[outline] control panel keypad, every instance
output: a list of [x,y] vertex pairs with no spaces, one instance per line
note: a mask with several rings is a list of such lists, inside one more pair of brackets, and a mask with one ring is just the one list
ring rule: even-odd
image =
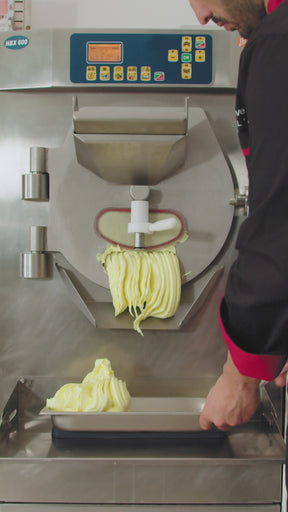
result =
[[212,83],[212,36],[208,34],[118,34],[76,34],[71,35],[70,52],[70,78],[73,83],[92,83],[105,85],[105,83],[124,84],[154,84],[158,83],[165,84],[198,84],[203,85]]

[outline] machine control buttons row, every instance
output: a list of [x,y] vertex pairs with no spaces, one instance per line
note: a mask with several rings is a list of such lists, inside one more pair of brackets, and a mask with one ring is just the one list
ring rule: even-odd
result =
[[[125,70],[123,66],[114,66],[111,70],[110,66],[104,65],[99,67],[99,77],[100,81],[109,81],[112,76],[113,81],[123,81],[125,77]],[[127,81],[131,81],[133,82],[138,80],[138,68],[135,66],[129,66],[126,71],[126,75]],[[97,81],[97,66],[86,66],[86,81]],[[150,81],[152,76],[151,71],[151,67],[147,66],[142,66],[140,72],[140,77],[141,81]],[[164,75],[162,80],[166,79],[164,73],[160,72],[154,72],[154,80],[158,81],[160,76]]]
[[[99,77],[100,81],[110,81],[112,75],[113,81],[119,82],[124,80],[125,76],[125,71],[123,66],[114,66],[111,71],[110,66],[100,66],[99,73]],[[135,66],[128,66],[126,77],[128,82],[134,82],[138,80],[138,68]],[[140,72],[140,80],[144,82],[145,81],[152,81],[152,76],[151,67],[147,66],[142,66]],[[86,71],[86,81],[97,81],[97,66],[87,66]],[[153,75],[153,81],[165,81],[165,73],[162,71],[155,71]]]
[[[206,36],[195,36],[195,62],[205,62],[206,58]],[[181,56],[181,62],[192,62],[192,36],[183,36],[181,46],[182,51]],[[175,49],[170,49],[168,52],[168,62],[179,62],[179,50]]]
[[[103,82],[112,80],[116,82],[120,82],[124,80],[125,76],[125,71],[123,66],[114,66],[111,70],[110,66],[100,66],[98,71],[96,66],[86,66],[86,80],[92,82],[98,79]],[[165,82],[165,71],[155,71],[152,75],[151,67],[147,66],[142,66],[140,70],[140,80],[143,82],[151,81],[152,80],[156,82]],[[191,79],[192,75],[192,64],[189,62],[184,62],[181,66],[181,79]],[[138,80],[138,68],[135,66],[130,66],[127,68],[126,77],[127,81],[134,82]]]
[[[178,62],[179,60],[179,54],[178,50],[172,49],[171,48],[168,52],[168,61],[171,62]],[[206,58],[206,54],[205,50],[201,50],[197,49],[199,50],[195,50],[195,62],[205,62]],[[192,62],[192,53],[187,53],[187,52],[181,54],[181,61],[184,62]]]

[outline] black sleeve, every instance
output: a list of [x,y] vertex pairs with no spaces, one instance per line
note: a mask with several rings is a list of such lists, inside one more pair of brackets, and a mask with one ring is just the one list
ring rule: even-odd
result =
[[239,73],[239,92],[245,101],[249,123],[249,155],[246,159],[249,177],[249,215],[241,226],[237,242],[238,258],[232,266],[228,278],[225,297],[226,317],[226,329],[233,340],[240,348],[248,352],[258,354],[287,354],[288,350],[288,124],[288,33],[259,39],[247,53]]

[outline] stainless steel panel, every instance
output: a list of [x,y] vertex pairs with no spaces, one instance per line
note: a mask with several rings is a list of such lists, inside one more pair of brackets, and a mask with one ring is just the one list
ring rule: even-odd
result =
[[73,112],[73,123],[75,133],[89,134],[121,134],[170,135],[184,135],[187,131],[188,114],[185,108],[156,108],[150,109],[142,107],[133,107],[129,109],[121,107],[87,107],[79,108],[78,101],[76,98],[75,101],[77,106]]
[[[0,84],[0,89],[10,89],[22,87],[50,87],[53,81],[52,60],[52,50],[53,32],[48,30],[41,31],[41,35],[25,30],[20,32],[23,37],[28,39],[29,43],[25,48],[25,53],[26,57],[24,60],[22,50],[18,51],[11,50],[4,47],[4,41],[10,36],[16,35],[12,32],[2,32],[0,35],[0,45],[3,49],[1,53],[1,66],[2,70]],[[27,58],[30,64],[27,67]]]
[[[31,504],[27,505],[23,504],[0,504],[0,512],[32,512],[36,511],[43,512],[53,512],[57,511],[66,512],[207,512],[207,506],[195,505],[155,505],[157,506],[149,505],[148,506],[142,505],[138,506],[132,505],[120,505],[114,506],[104,505],[68,504],[70,505],[61,504],[60,506],[56,504]],[[254,504],[243,506],[239,505],[233,506],[225,505],[217,506],[209,505],[209,512],[280,512],[280,505],[255,505]]]
[[78,163],[84,167],[90,170],[105,181],[126,185],[143,184],[153,185],[158,183],[179,169],[185,160],[186,146],[186,136],[164,135],[125,135],[74,134],[74,139],[77,158]]
[[[20,33],[29,40],[29,44],[20,51],[12,51],[4,47],[4,42],[10,34],[6,32],[0,34],[0,46],[4,50],[1,54],[1,65],[3,71],[0,78],[0,89],[36,88],[53,86],[62,87],[75,87],[70,81],[70,36],[75,32],[80,33],[88,30],[69,30],[55,29],[57,30],[25,31]],[[237,46],[238,34],[212,30],[213,38],[213,50],[217,64],[213,70],[213,86],[224,88],[236,86],[237,76],[237,68],[234,64],[238,61],[241,49]],[[189,33],[199,33],[199,27],[189,27]],[[165,30],[164,33],[178,33],[182,30]],[[88,84],[86,88],[95,88],[95,84]],[[123,33],[123,30],[113,30],[113,33]],[[148,30],[140,30],[141,33],[152,33]],[[143,84],[139,84],[138,88],[143,90]],[[99,31],[110,33],[107,29]],[[113,87],[108,84],[105,89]],[[128,29],[125,33],[134,32]],[[97,33],[97,28],[91,32]],[[25,52],[25,59],[22,57]]]
[[[132,460],[126,459],[118,460],[116,456],[88,460],[78,457],[77,462],[66,459],[65,452],[63,458],[56,461],[52,459],[27,462],[17,459],[12,463],[11,459],[0,465],[1,485],[0,483],[1,499],[5,502],[57,503],[140,504],[203,504],[210,505],[255,503],[275,505],[281,503],[280,468],[278,464],[242,464],[220,465],[209,460],[193,463],[180,460],[161,460],[158,456],[154,459],[141,461],[138,453],[138,459]],[[48,443],[48,438],[39,437],[39,442]],[[17,477],[17,486],[14,484]]]

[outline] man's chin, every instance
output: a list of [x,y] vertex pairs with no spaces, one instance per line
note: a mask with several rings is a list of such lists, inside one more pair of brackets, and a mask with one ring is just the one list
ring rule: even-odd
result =
[[237,30],[238,29],[234,27],[229,25],[224,24],[224,29],[227,31],[233,32]]

